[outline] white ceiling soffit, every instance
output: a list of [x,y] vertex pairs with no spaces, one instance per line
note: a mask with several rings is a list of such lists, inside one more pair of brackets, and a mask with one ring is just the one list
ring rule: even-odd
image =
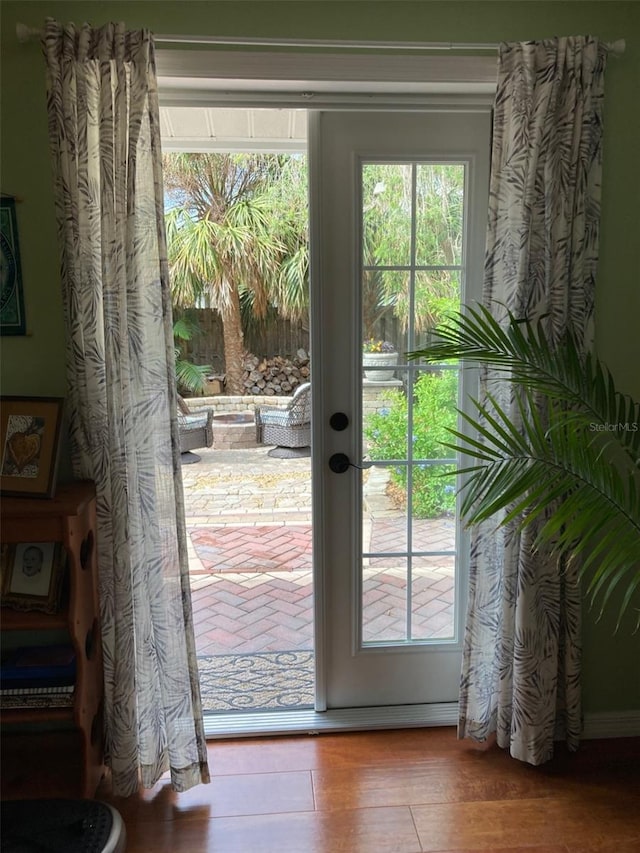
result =
[[163,150],[186,150],[198,152],[214,151],[237,152],[293,152],[306,150],[306,112],[301,109],[212,108],[187,106],[183,107],[160,107],[160,119]]
[[163,146],[164,150],[285,151],[305,150],[306,144],[306,109],[349,109],[369,105],[373,108],[406,109],[442,103],[445,109],[451,108],[452,95],[461,107],[477,106],[486,109],[495,90],[496,56],[437,56],[304,53],[214,50],[160,50],[156,53]]

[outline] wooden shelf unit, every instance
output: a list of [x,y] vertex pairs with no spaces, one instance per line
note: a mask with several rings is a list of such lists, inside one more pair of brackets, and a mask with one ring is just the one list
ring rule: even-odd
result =
[[[3,769],[2,797],[11,798],[12,767],[24,778],[23,757],[24,725],[35,725],[29,735],[39,746],[40,760],[34,769],[35,774],[42,773],[48,750],[55,751],[57,738],[69,741],[69,730],[56,732],[53,724],[68,723],[77,736],[71,740],[79,745],[80,755],[72,757],[71,762],[81,768],[76,781],[77,796],[93,798],[104,771],[102,722],[103,676],[97,579],[96,528],[96,504],[94,483],[82,481],[60,486],[54,499],[3,498],[0,504],[2,542],[8,544],[24,542],[60,542],[67,553],[68,601],[61,612],[53,614],[2,608],[0,626],[1,632],[22,631],[44,632],[65,630],[76,652],[76,677],[72,707],[9,709],[1,710]],[[35,724],[46,724],[47,731],[38,730]],[[19,724],[19,731],[12,732],[12,724]]]

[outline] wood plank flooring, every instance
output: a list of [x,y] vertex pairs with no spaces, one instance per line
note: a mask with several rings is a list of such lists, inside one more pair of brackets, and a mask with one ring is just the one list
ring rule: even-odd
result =
[[208,749],[213,782],[180,794],[171,791],[168,779],[130,799],[113,798],[105,781],[98,795],[118,808],[128,829],[128,853],[403,853],[481,853],[640,853],[640,738],[585,742],[578,753],[570,756],[561,746],[552,763],[536,768],[517,762],[494,745],[480,746],[458,741],[452,728],[212,741]]

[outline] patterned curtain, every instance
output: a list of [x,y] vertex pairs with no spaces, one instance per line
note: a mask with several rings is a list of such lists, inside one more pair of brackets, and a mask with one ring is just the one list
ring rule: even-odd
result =
[[[501,46],[495,107],[484,301],[497,317],[504,316],[506,307],[517,316],[545,320],[551,341],[568,327],[584,348],[591,344],[599,223],[603,94],[606,48],[594,38],[571,37]],[[473,531],[469,599],[461,684],[459,735],[484,740],[495,731],[498,743],[518,759],[538,765],[552,757],[554,737],[564,736],[570,749],[577,748],[581,727],[580,670],[581,595],[575,571],[530,551],[535,532],[528,529],[522,535],[512,526],[496,531],[494,521]],[[483,383],[504,405],[512,402],[512,389],[487,370]]]
[[43,44],[46,58],[49,132],[53,168],[67,342],[68,406],[75,476],[96,482],[98,501],[98,563],[105,673],[105,722],[106,756],[116,794],[129,795],[141,784],[150,788],[167,769],[177,791],[209,780],[192,621],[178,438],[171,308],[164,227],[159,118],[153,41],[148,31],[126,32],[122,23],[95,29],[47,21]]

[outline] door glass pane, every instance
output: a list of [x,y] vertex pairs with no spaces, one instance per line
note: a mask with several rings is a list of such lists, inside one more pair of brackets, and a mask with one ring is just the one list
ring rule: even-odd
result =
[[[366,379],[379,382],[398,379],[397,366],[405,363],[406,341],[406,331],[397,321],[398,316],[407,316],[411,289],[410,274],[404,270],[382,270],[375,268],[364,268],[362,274],[361,298],[362,304],[362,364]],[[400,382],[391,382],[391,387],[399,386]]]
[[451,312],[457,310],[460,304],[461,292],[460,280],[461,276],[460,270],[450,270],[433,269],[429,270],[417,270],[415,274],[415,282],[413,290],[413,342],[412,349],[419,348],[427,342],[430,330]]
[[416,170],[416,261],[418,265],[452,266],[461,264],[462,252],[465,167],[459,164],[418,164]]
[[[414,542],[419,539],[418,531],[424,526],[422,522],[428,523],[429,532],[433,527],[432,522],[452,517],[455,511],[455,476],[448,477],[442,476],[448,471],[452,471],[454,466],[435,465],[431,463],[422,462],[412,466],[412,479],[411,486],[412,502],[411,509],[414,526]],[[428,547],[420,547],[419,550],[442,550],[429,540]]]
[[[404,643],[451,639],[454,635],[456,544],[455,507],[456,503],[453,452],[444,445],[454,440],[448,430],[457,426],[458,370],[455,364],[432,365],[407,360],[405,353],[423,346],[434,326],[460,305],[465,170],[463,165],[419,163],[363,164],[362,297],[363,365],[362,382],[363,406],[362,442],[363,458],[371,465],[362,475],[362,643],[367,644]],[[382,357],[385,350],[396,350],[399,356],[373,373],[366,352],[376,348]]]
[[363,472],[363,521],[362,542],[363,552],[366,557],[383,554],[406,554],[409,546],[406,489],[407,466],[380,466],[376,465]]
[[419,370],[415,375],[412,411],[412,458],[416,464],[415,481],[433,483],[437,477],[428,464],[430,460],[451,458],[453,452],[444,445],[454,440],[449,431],[457,426],[458,382],[458,370],[447,365],[430,365]]
[[407,456],[407,399],[402,381],[396,381],[391,388],[391,384],[367,379],[369,371],[365,371],[363,394],[364,425],[363,436],[363,452],[365,460],[405,460]]
[[[424,556],[414,557],[412,563],[412,597],[411,601],[412,617],[412,640],[424,640],[436,638],[452,638],[454,634],[454,594],[455,572],[455,554],[445,556]],[[450,539],[452,545],[455,533],[453,522],[451,524]]]
[[409,265],[411,254],[412,188],[412,166],[407,164],[364,164],[362,171],[363,255],[363,266]]
[[407,640],[407,559],[399,557],[370,558],[364,562],[362,583],[363,593],[363,620],[362,631],[364,643],[372,643],[402,641]]

